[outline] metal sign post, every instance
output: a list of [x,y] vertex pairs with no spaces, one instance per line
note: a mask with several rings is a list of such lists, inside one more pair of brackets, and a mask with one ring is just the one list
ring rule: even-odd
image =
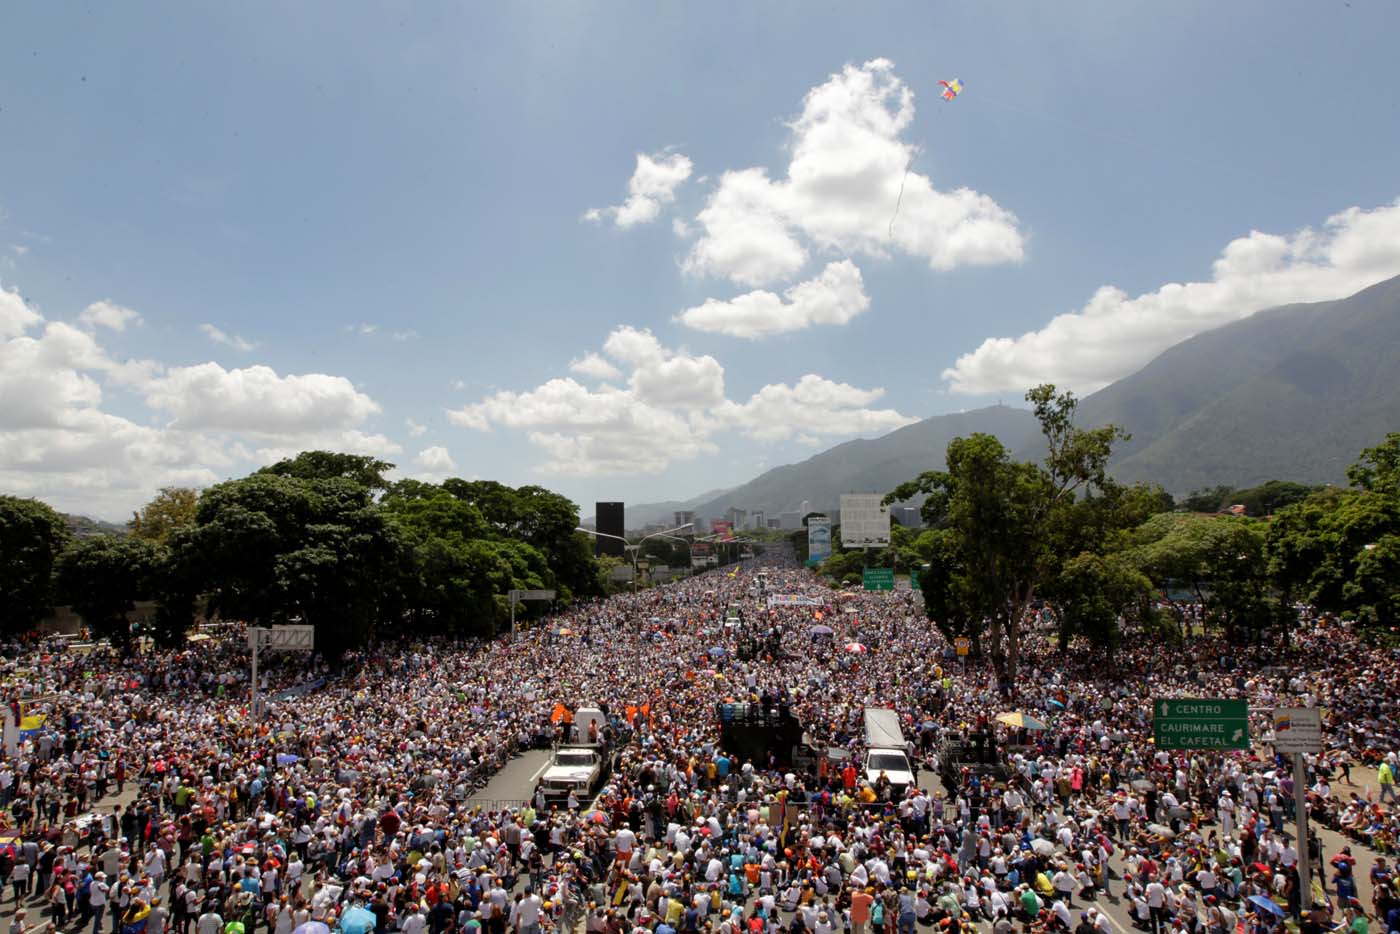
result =
[[284,625],[269,628],[253,627],[249,629],[249,642],[251,654],[251,674],[252,680],[250,714],[250,720],[255,726],[258,721],[260,710],[258,667],[259,650],[264,648],[275,651],[314,651],[314,625]]
[[508,594],[510,606],[510,623],[512,636],[516,632],[515,609],[518,602],[531,601],[553,601],[556,597],[556,590],[511,590]]
[[1306,786],[1307,781],[1305,756],[1322,752],[1321,713],[1317,708],[1276,708],[1273,712],[1273,744],[1276,752],[1293,754],[1293,769],[1296,842],[1302,913],[1306,913],[1312,907],[1311,862],[1309,847],[1309,824],[1306,805]]

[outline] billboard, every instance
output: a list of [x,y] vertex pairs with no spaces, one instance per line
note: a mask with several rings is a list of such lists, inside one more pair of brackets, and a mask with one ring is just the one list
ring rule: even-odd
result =
[[712,534],[720,537],[721,541],[729,541],[733,539],[733,522],[726,520],[712,520],[711,524]]
[[812,561],[820,561],[829,558],[831,554],[831,524],[829,518],[822,516],[814,516],[809,519],[807,528],[808,536],[808,558]]
[[849,548],[884,547],[890,544],[890,516],[888,507],[882,504],[883,496],[879,494],[842,494],[840,504],[841,545]]

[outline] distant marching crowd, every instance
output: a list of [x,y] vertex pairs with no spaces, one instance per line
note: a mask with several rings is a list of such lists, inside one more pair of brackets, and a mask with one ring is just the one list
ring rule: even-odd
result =
[[[1078,646],[1062,653],[1038,631],[1029,635],[1015,684],[998,685],[986,664],[960,659],[905,593],[835,593],[807,570],[763,559],[666,586],[579,605],[512,639],[381,643],[329,663],[297,654],[264,657],[266,713],[250,719],[246,643],[237,633],[129,658],[73,652],[56,643],[8,647],[1,675],[24,733],[0,763],[0,877],[14,934],[50,927],[120,934],[326,934],[544,933],[635,934],[910,934],[917,929],[1114,932],[1109,906],[1150,933],[1277,932],[1291,915],[1305,930],[1400,931],[1400,883],[1385,858],[1396,845],[1397,657],[1336,626],[1302,619],[1287,648],[1237,648],[1205,639],[1187,652],[1130,633],[1109,653]],[[862,709],[893,707],[926,774],[942,770],[940,736],[983,734],[1002,758],[998,780],[970,771],[898,791],[823,756],[801,768],[723,748],[715,708],[721,702],[780,703],[798,718],[815,747],[860,752]],[[1239,697],[1254,707],[1321,707],[1329,750],[1309,762],[1308,804],[1314,823],[1341,836],[1346,848],[1293,839],[1291,770],[1266,746],[1267,716],[1254,723],[1255,749],[1236,753],[1169,752],[1152,746],[1151,705],[1154,697]],[[617,764],[597,800],[479,805],[471,799],[516,752],[563,737],[563,707],[602,706]],[[1313,846],[1316,911],[1302,912],[1298,846]],[[1015,710],[1045,723],[1043,731],[1001,725],[995,714]],[[768,607],[764,593],[793,594],[808,602]]]

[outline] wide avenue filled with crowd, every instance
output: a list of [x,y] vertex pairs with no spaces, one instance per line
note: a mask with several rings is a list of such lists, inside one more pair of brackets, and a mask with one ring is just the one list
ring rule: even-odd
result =
[[[2,908],[12,934],[52,929],[159,934],[552,932],[687,934],[909,934],[920,928],[1047,931],[1223,934],[1284,928],[1400,931],[1400,891],[1390,863],[1396,840],[1397,658],[1302,610],[1288,650],[1228,647],[1211,637],[1174,649],[1130,633],[1113,652],[1058,647],[1031,627],[1014,683],[998,683],[987,664],[960,653],[931,626],[911,593],[836,592],[805,568],[764,557],[670,585],[582,604],[511,636],[489,641],[381,643],[336,659],[267,652],[260,661],[264,710],[251,716],[248,639],[238,626],[170,652],[81,654],[56,642],[7,647],[3,673],[14,726],[0,771]],[[1226,698],[1249,704],[1250,750],[1174,752],[1153,746],[1154,698]],[[510,797],[487,795],[514,760],[575,739],[604,750],[606,770],[586,793],[552,796],[528,783]],[[1296,839],[1292,764],[1270,746],[1273,707],[1319,708],[1327,749],[1306,763],[1312,840]],[[866,767],[865,711],[892,710],[914,780]],[[741,720],[756,729],[796,722],[801,736],[789,747],[735,741]],[[1299,856],[1311,857],[1312,897],[1300,890]],[[594,707],[603,715],[582,732],[574,715]]]

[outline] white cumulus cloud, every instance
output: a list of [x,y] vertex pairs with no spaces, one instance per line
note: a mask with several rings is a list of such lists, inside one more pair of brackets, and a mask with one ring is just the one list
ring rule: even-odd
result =
[[628,195],[623,204],[611,207],[591,209],[585,213],[584,219],[597,222],[610,218],[617,227],[624,229],[656,220],[660,214],[662,207],[674,201],[676,189],[692,175],[693,163],[689,158],[679,153],[661,152],[652,154],[637,153],[636,166],[628,184]]
[[791,287],[781,296],[766,290],[751,291],[728,300],[709,299],[701,305],[685,310],[676,317],[679,321],[692,329],[752,339],[801,330],[813,325],[842,325],[866,310],[871,302],[865,292],[859,268],[849,260],[842,260],[828,265],[819,276]]
[[674,463],[718,451],[714,436],[727,428],[762,441],[807,437],[881,433],[914,420],[892,410],[868,407],[883,395],[883,389],[864,390],[809,374],[793,385],[769,384],[741,404],[725,398],[724,370],[715,358],[666,347],[648,330],[624,326],[614,330],[605,341],[599,360],[626,376],[625,385],[604,384],[593,389],[569,377],[552,379],[529,391],[496,391],[478,402],[447,412],[453,424],[482,431],[497,427],[522,431],[545,455],[544,472],[588,475],[655,473]]
[[224,345],[243,352],[247,352],[255,349],[257,345],[237,335],[228,333],[209,323],[200,324],[200,330],[213,342]]
[[777,441],[798,437],[835,436],[881,434],[917,421],[892,409],[872,409],[868,407],[884,395],[884,388],[863,389],[829,380],[814,374],[806,374],[795,385],[771,384],[763,387],[743,404],[727,402],[715,410],[714,417],[722,423],[737,427],[756,440]]
[[964,188],[940,191],[929,177],[910,168],[916,147],[902,138],[914,119],[914,93],[895,75],[893,63],[880,58],[860,66],[850,65],[807,93],[801,114],[790,123],[792,155],[784,178],[770,178],[766,168],[749,168],[725,172],[696,219],[702,231],[683,264],[690,273],[724,278],[753,287],[789,279],[801,270],[811,248],[882,257],[896,251],[919,257],[936,269],[1020,261],[1024,255],[1024,239],[1015,216],[986,195]]
[[413,458],[413,469],[409,475],[414,479],[436,483],[456,475],[458,466],[448,450],[442,446],[430,446],[421,450]]
[[104,327],[117,331],[123,331],[129,323],[141,324],[141,317],[135,310],[113,303],[109,299],[89,304],[79,315],[79,323],[89,327]]
[[[59,508],[111,519],[122,519],[164,485],[205,486],[308,449],[324,449],[391,457],[402,450],[394,441],[367,428],[368,419],[379,412],[378,404],[342,377],[323,374],[279,374],[264,365],[229,371],[213,363],[169,368],[155,361],[114,357],[99,341],[104,329],[119,330],[140,318],[134,311],[100,301],[87,307],[74,322],[46,321],[13,291],[0,288],[0,490],[44,499]],[[105,410],[117,398],[134,410],[130,418]]]
[[419,423],[412,418],[406,418],[406,426],[411,437],[419,437],[426,433],[427,427]]
[[153,408],[169,413],[180,428],[282,434],[354,427],[381,409],[369,396],[359,392],[347,378],[323,374],[279,375],[270,367],[259,365],[229,370],[212,362],[172,369],[145,388],[146,402]]
[[1338,299],[1400,273],[1400,201],[1368,211],[1353,207],[1327,218],[1321,230],[1306,228],[1288,236],[1253,231],[1225,245],[1208,281],[1169,283],[1152,292],[1132,296],[1113,286],[1101,286],[1083,307],[1052,318],[1044,327],[1015,337],[989,338],[942,373],[954,392],[969,394],[1016,392],[1047,381],[1083,393],[1092,392],[1140,368],[1168,347],[1197,334],[1281,304]]
[[17,291],[6,288],[0,283],[0,339],[5,339],[22,334],[30,327],[42,320],[42,316],[32,309],[28,305]]
[[574,373],[607,381],[616,381],[622,379],[622,372],[596,352],[589,352],[571,361],[569,365],[569,370]]

